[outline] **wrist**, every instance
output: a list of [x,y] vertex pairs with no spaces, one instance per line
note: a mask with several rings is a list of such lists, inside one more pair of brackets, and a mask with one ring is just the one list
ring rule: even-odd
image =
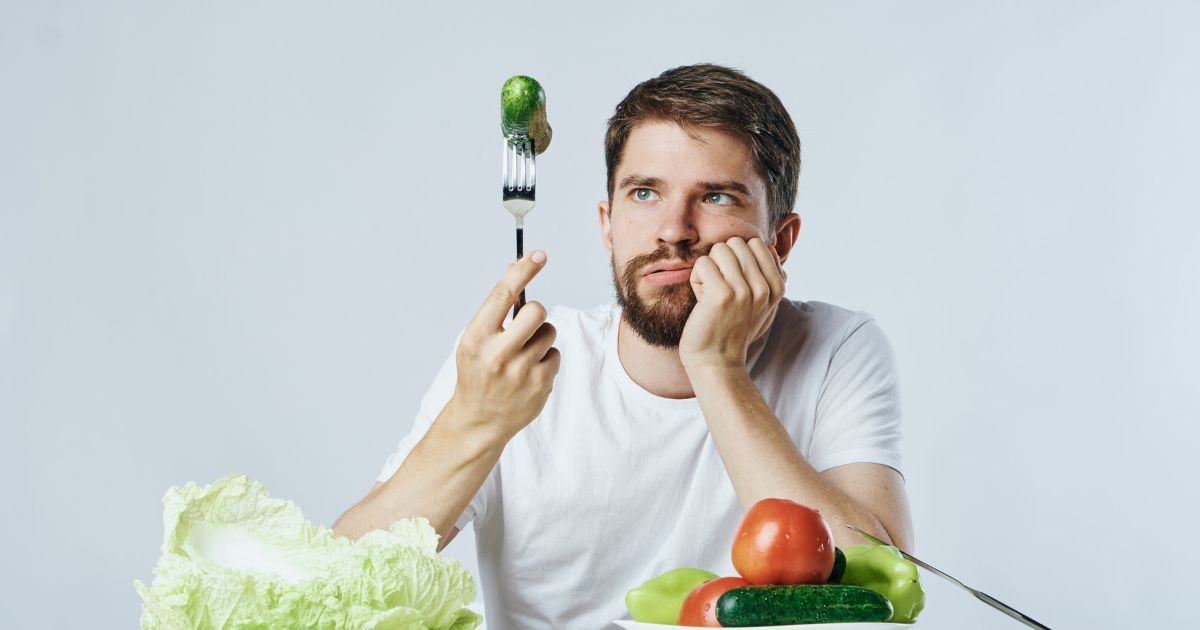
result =
[[698,375],[714,373],[739,372],[746,373],[747,369],[744,349],[741,353],[724,350],[720,350],[704,352],[686,352],[681,350],[679,355],[681,363],[690,377],[694,372]]
[[505,429],[507,423],[484,410],[464,402],[455,395],[448,402],[442,414],[437,420],[462,440],[465,447],[474,451],[485,452],[489,450],[502,449],[513,436]]
[[683,363],[685,371],[698,396],[702,390],[710,390],[714,387],[731,384],[738,384],[750,381],[748,370],[744,362],[725,358],[716,357],[707,359],[698,359]]

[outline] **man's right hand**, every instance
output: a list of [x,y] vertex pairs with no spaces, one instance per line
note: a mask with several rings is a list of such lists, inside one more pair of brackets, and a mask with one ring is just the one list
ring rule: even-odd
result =
[[545,252],[536,251],[512,264],[466,328],[456,352],[457,381],[454,393],[449,403],[457,413],[453,414],[470,433],[506,442],[535,418],[545,405],[560,364],[560,353],[553,345],[557,331],[546,319],[546,309],[537,302],[527,302],[506,329],[502,324],[524,288],[546,264]]

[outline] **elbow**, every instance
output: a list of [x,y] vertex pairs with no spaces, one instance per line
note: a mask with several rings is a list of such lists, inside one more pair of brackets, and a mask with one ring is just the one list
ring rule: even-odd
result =
[[880,522],[880,526],[889,544],[893,546],[908,552],[912,552],[915,547],[915,541],[911,525],[907,523],[904,523],[890,527],[886,523]]
[[350,512],[346,512],[336,521],[331,528],[335,535],[347,538],[351,540],[356,540],[361,536],[363,532],[351,526],[348,517]]

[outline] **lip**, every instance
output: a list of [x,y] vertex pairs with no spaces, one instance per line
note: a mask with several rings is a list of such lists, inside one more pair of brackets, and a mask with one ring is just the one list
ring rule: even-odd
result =
[[689,282],[692,271],[692,265],[687,265],[679,263],[665,263],[652,266],[643,277],[646,282],[652,285],[666,286]]
[[643,275],[647,276],[655,273],[662,272],[690,270],[694,265],[680,262],[670,263],[672,262],[664,262],[652,265]]

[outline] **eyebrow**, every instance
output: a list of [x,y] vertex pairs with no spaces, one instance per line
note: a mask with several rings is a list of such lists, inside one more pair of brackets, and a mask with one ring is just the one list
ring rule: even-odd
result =
[[[736,180],[714,182],[702,182],[697,186],[704,191],[733,191],[741,193],[747,196],[753,196],[748,186]],[[624,189],[630,187],[637,187],[658,188],[662,186],[663,182],[660,178],[637,174],[633,174],[625,177],[621,180],[618,189]]]
[[704,182],[698,185],[700,188],[707,191],[722,191],[729,190],[741,193],[747,196],[752,196],[750,189],[744,184],[735,180],[727,180],[729,181],[711,182]]
[[624,177],[620,182],[619,189],[624,189],[628,187],[644,187],[651,188],[660,187],[662,183],[661,179],[654,177],[636,174]]

